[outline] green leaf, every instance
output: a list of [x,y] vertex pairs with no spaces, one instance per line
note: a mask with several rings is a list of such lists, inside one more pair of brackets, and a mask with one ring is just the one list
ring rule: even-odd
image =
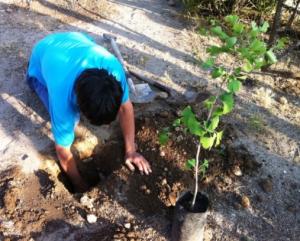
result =
[[242,83],[235,78],[231,78],[229,82],[228,83],[227,87],[230,92],[235,93],[239,91],[241,84]]
[[216,135],[211,136],[213,137],[206,137],[204,136],[200,138],[200,142],[203,148],[205,149],[209,149],[213,146],[216,136]]
[[208,32],[208,30],[206,28],[202,27],[198,29],[198,32],[200,35],[207,36]]
[[241,67],[236,67],[238,68],[234,69],[234,74],[236,75],[240,75],[241,73]]
[[245,75],[240,75],[236,77],[237,79],[243,81],[247,79],[248,77]]
[[205,128],[202,128],[198,120],[197,120],[195,115],[192,111],[191,107],[189,106],[185,108],[182,113],[182,117],[181,119],[184,125],[186,126],[190,133],[198,136],[202,136],[206,133],[204,129]]
[[229,15],[224,18],[225,22],[229,23],[230,25],[234,25],[235,24],[239,21],[239,17],[236,15]]
[[215,147],[217,147],[220,143],[222,139],[223,135],[223,131],[219,131],[221,132],[216,132],[216,140]]
[[226,73],[224,69],[225,68],[219,67],[216,68],[215,67],[211,73],[212,78],[217,78],[222,76]]
[[211,32],[217,36],[222,40],[226,40],[224,39],[228,38],[228,35],[224,32],[220,26],[215,26],[217,27],[212,27],[211,30]]
[[273,64],[277,62],[277,58],[271,49],[267,51],[266,53],[267,59],[268,57],[269,62]]
[[174,120],[172,124],[173,127],[177,127],[181,125],[181,120],[182,119],[178,118]]
[[224,115],[223,114],[223,107],[217,107],[213,113],[212,114],[213,117],[218,116]]
[[254,69],[259,69],[266,64],[266,62],[264,58],[263,57],[259,57],[255,59],[254,62]]
[[233,32],[236,34],[241,35],[239,34],[243,33],[245,26],[244,24],[240,23],[235,23],[233,26]]
[[202,175],[206,175],[205,174],[209,166],[209,163],[207,159],[206,160],[205,158],[200,166],[200,172],[202,172]]
[[210,19],[210,25],[215,26],[217,22],[215,19]]
[[259,26],[259,31],[263,33],[266,33],[269,27],[269,23],[268,22],[264,22],[262,26],[260,28]]
[[208,50],[205,50],[213,56],[217,55],[224,52],[224,49],[220,47],[216,46],[212,45],[214,46],[212,46],[206,49]]
[[187,160],[186,164],[186,168],[189,169],[193,169],[194,168],[196,164],[196,160],[194,159],[191,159]]
[[259,29],[256,23],[257,22],[252,21],[251,24],[251,28],[250,35],[253,39],[254,38],[258,35],[259,31]]
[[163,127],[163,132],[168,133],[169,133],[170,129],[169,127],[165,127],[164,129]]
[[253,30],[255,31],[258,30],[258,28],[256,22],[252,21],[251,24],[252,31]]
[[214,131],[218,126],[219,122],[219,116],[214,116],[210,121],[208,126],[208,130],[210,131]]
[[222,99],[223,105],[223,114],[227,114],[227,113],[231,112],[234,106],[234,101],[232,93],[228,93],[228,92],[220,96],[221,101]]
[[214,96],[212,96],[210,97],[203,102],[205,107],[208,109],[210,109],[212,107],[216,100],[216,97]]
[[203,68],[205,69],[209,69],[213,67],[215,62],[215,59],[213,58],[208,58],[202,65]]
[[245,60],[245,64],[242,66],[242,70],[249,73],[250,72],[253,70],[253,67],[251,63],[247,60]]
[[182,112],[182,117],[181,119],[183,123],[187,128],[188,124],[189,119],[194,117],[194,112],[193,114],[192,110],[190,106],[187,106]]
[[161,132],[159,135],[159,141],[160,145],[166,145],[169,139],[168,133],[164,132]]
[[274,48],[274,49],[279,50],[280,50],[284,49],[285,45],[289,42],[289,39],[287,37],[283,37],[279,39],[278,39],[275,47]]
[[228,48],[231,48],[236,44],[237,40],[237,38],[235,37],[229,37],[231,38],[228,38],[225,40],[227,49]]
[[193,134],[199,136],[203,136],[206,132],[200,125],[200,123],[195,119],[197,118],[190,118],[188,122],[188,128],[191,134]]
[[250,44],[249,48],[251,52],[252,51],[256,54],[264,54],[266,51],[267,50],[266,43],[264,43],[264,42],[257,39],[256,39]]

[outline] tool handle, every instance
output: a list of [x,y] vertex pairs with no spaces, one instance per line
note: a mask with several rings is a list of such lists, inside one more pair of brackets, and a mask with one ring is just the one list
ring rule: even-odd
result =
[[130,76],[130,74],[127,68],[123,58],[120,52],[115,40],[112,37],[111,39],[111,45],[117,57],[121,63],[125,72],[127,79],[128,84],[130,89],[134,94],[136,93],[136,89],[134,85],[133,81]]

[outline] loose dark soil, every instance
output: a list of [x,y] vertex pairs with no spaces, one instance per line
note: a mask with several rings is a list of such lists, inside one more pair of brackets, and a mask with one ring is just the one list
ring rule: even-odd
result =
[[[24,224],[29,223],[32,231],[46,225],[42,234],[37,233],[33,236],[40,240],[62,221],[53,221],[47,222],[50,214],[59,217],[66,216],[71,219],[85,218],[90,211],[99,218],[108,213],[111,219],[104,221],[107,225],[104,233],[100,230],[98,234],[93,234],[93,239],[82,239],[86,240],[97,240],[97,235],[101,235],[102,240],[108,240],[122,238],[143,238],[143,231],[136,227],[144,225],[148,217],[159,216],[166,222],[170,224],[176,199],[186,190],[193,189],[194,184],[192,171],[186,169],[185,164],[186,160],[193,157],[196,149],[196,140],[184,133],[183,129],[175,130],[171,133],[169,143],[162,147],[158,141],[158,133],[164,126],[169,126],[176,117],[176,110],[172,110],[140,117],[136,121],[137,131],[136,140],[139,152],[150,162],[153,172],[150,176],[142,175],[137,171],[131,172],[125,167],[123,161],[123,145],[121,136],[117,134],[103,145],[95,146],[92,156],[79,162],[79,167],[82,174],[92,187],[86,195],[92,200],[92,208],[85,205],[81,200],[83,194],[71,194],[72,188],[65,175],[61,173],[57,163],[53,162],[49,166],[55,166],[56,172],[51,171],[49,167],[36,171],[35,177],[26,177],[19,171],[14,169],[2,174],[0,193],[1,215],[17,222],[20,227],[25,228]],[[231,176],[231,167],[239,165],[243,171],[252,172],[253,164],[243,149],[233,153],[233,148],[228,155],[229,148],[225,146],[210,154],[205,153],[206,158],[211,160],[209,169],[205,177],[201,179],[200,185],[202,190],[206,191],[209,196],[213,196],[218,188],[229,188],[219,181],[215,176]],[[130,228],[125,228],[120,221],[116,223],[115,219],[118,215],[112,210],[106,210],[102,208],[112,204],[117,201],[120,206],[125,208],[136,217],[127,220],[126,217],[123,222],[130,222]],[[243,158],[228,160],[229,155],[238,156],[240,151],[244,154]],[[64,225],[74,233],[83,233],[73,226]],[[20,181],[22,181],[22,188],[13,187]],[[164,232],[169,236],[170,228],[165,227]],[[22,237],[30,237],[30,233]],[[115,212],[119,212],[119,206]],[[231,137],[226,137],[228,141]]]

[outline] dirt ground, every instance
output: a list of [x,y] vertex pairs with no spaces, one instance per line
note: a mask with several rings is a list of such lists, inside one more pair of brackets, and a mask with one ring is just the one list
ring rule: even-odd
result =
[[[95,128],[83,120],[73,150],[78,158],[78,164],[83,176],[94,187],[84,194],[72,194],[72,188],[58,166],[51,134],[48,115],[37,97],[29,90],[24,81],[27,62],[32,47],[36,41],[49,33],[60,31],[83,31],[89,33],[99,43],[105,45],[101,38],[102,33],[112,33],[117,36],[121,51],[128,63],[150,76],[169,84],[193,87],[201,93],[214,92],[215,88],[207,73],[199,67],[197,58],[205,58],[205,48],[213,39],[197,35],[180,16],[178,9],[169,7],[166,1],[129,1],[125,0],[103,1],[26,1],[0,0],[0,215],[0,240],[163,240],[170,240],[172,212],[177,197],[182,191],[192,187],[192,173],[185,169],[185,160],[195,156],[195,140],[191,138],[184,139],[185,133],[180,129],[174,131],[168,144],[162,147],[158,144],[158,131],[172,123],[184,105],[170,103],[165,100],[157,100],[149,104],[140,104],[135,106],[137,128],[136,139],[139,150],[151,163],[154,172],[149,176],[143,176],[136,172],[132,173],[123,165],[122,140],[117,122],[108,127]],[[205,234],[205,241],[266,241],[297,241],[300,233],[300,76],[299,50],[278,63],[267,72],[254,74],[244,83],[242,91],[238,96],[235,111],[222,122],[226,129],[224,141],[220,148],[203,154],[210,162],[208,173],[200,182],[201,191],[209,197],[211,204]],[[196,102],[191,106],[201,114],[201,103]],[[224,58],[221,62],[231,64],[233,60]]]

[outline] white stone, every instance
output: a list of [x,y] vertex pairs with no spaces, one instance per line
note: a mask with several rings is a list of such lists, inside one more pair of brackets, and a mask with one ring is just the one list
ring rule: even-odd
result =
[[126,229],[130,229],[131,225],[130,223],[125,223],[124,226]]
[[92,223],[96,223],[97,221],[97,216],[96,216],[93,214],[88,214],[87,217],[87,221],[92,224]]
[[95,206],[93,206],[93,202],[94,200],[89,198],[87,195],[85,195],[81,197],[80,202],[80,203],[90,209],[91,209]]

